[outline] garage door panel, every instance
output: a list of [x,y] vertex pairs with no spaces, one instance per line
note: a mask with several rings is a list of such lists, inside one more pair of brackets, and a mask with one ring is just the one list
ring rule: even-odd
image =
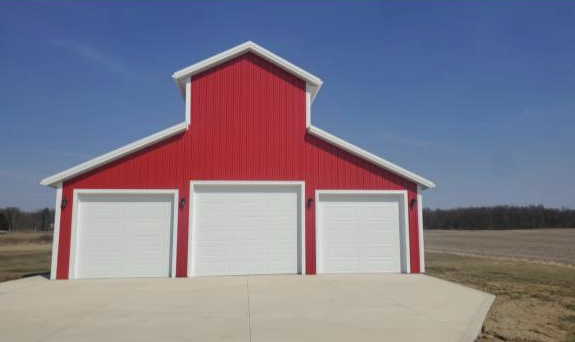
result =
[[[266,203],[263,197],[259,196],[260,197],[253,198],[237,201],[232,202],[233,204],[233,210],[238,213],[247,214],[257,214],[266,208]],[[239,199],[242,195],[236,194],[234,196],[235,199]]]
[[230,263],[229,274],[232,275],[255,274],[262,273],[262,270],[265,270],[265,263],[260,260],[247,261],[245,260],[239,260],[237,261],[233,261]]
[[[324,239],[327,243],[337,245],[351,245],[356,246],[359,240],[359,234],[353,230],[349,231],[343,230],[338,231],[333,231],[329,232],[325,235]],[[328,229],[331,227],[327,226],[324,228]]]
[[395,269],[396,267],[396,261],[394,260],[364,260],[360,268],[362,272],[369,273],[377,273],[382,271],[380,270]]
[[292,256],[297,252],[297,248],[292,245],[295,245],[295,241],[291,244],[275,242],[268,242],[266,245],[266,252],[268,256]]
[[162,277],[169,276],[171,256],[171,239],[173,220],[173,197],[166,195],[142,195],[122,194],[108,195],[92,194],[86,195],[79,195],[77,226],[77,238],[75,272],[75,278],[98,278],[151,276]]
[[[297,225],[297,210],[290,210],[289,215],[285,216],[278,216],[272,213],[268,213],[268,216],[266,222],[266,228],[273,229],[293,229],[294,226]],[[285,210],[283,214],[285,215]]]
[[121,250],[117,249],[116,250],[112,249],[102,248],[104,249],[100,249],[106,252],[101,254],[99,249],[97,252],[87,251],[81,256],[94,265],[103,264],[119,264],[118,260],[119,261],[123,261],[121,260],[126,257],[125,252]]
[[266,266],[269,273],[283,274],[292,273],[293,273],[293,271],[294,267],[298,267],[296,262],[286,261],[268,261]]
[[359,259],[355,260],[347,258],[345,259],[338,259],[334,258],[334,259],[327,261],[325,265],[326,269],[328,269],[330,273],[352,273],[356,272],[360,267]]
[[266,232],[263,230],[261,231],[245,230],[243,231],[240,230],[233,232],[233,237],[235,241],[243,241],[250,242],[257,241],[262,241],[266,239]]
[[[198,230],[198,233],[196,238],[198,242],[224,242],[232,240],[233,232],[220,228],[220,229],[212,231],[205,229]],[[198,247],[202,247],[201,245]]]
[[224,212],[220,212],[221,216],[217,215],[206,215],[200,212],[198,215],[197,221],[199,229],[207,229],[211,230],[216,229],[222,229],[222,227],[226,227],[232,224],[232,218],[227,216],[226,217]]
[[355,258],[359,257],[359,248],[355,247],[329,247],[326,252],[328,257],[336,257],[334,258],[341,257],[351,257]]
[[288,212],[293,210],[293,202],[297,200],[297,194],[282,194],[280,195],[272,195],[268,196],[265,202],[265,208],[269,213],[274,214],[285,214],[287,210]]
[[375,246],[369,246],[362,248],[362,254],[367,258],[387,257],[388,258],[396,258],[398,252],[394,245],[379,245]]
[[143,253],[147,251],[161,250],[164,251],[169,247],[167,243],[163,241],[163,236],[156,234],[145,234],[141,235],[133,234],[129,237],[130,240],[129,245],[131,250],[137,250]]
[[400,233],[402,226],[400,219],[402,207],[399,196],[393,196],[373,194],[366,195],[358,194],[334,194],[319,195],[318,206],[318,220],[319,240],[318,261],[320,272],[328,273],[385,272],[400,272],[401,266]]
[[195,274],[200,275],[217,275],[230,274],[229,265],[228,260],[220,262],[198,262],[194,267]]
[[110,249],[111,248],[115,248],[119,249],[123,246],[123,242],[118,240],[122,240],[122,236],[118,234],[108,234],[102,235],[90,234],[86,234],[89,235],[84,238],[90,242],[90,243],[83,247],[87,251],[94,249],[106,248]]
[[364,230],[361,234],[361,241],[363,244],[367,244],[376,242],[389,241],[394,241],[398,235],[394,232],[384,231],[378,231],[374,229],[369,229],[371,230]]
[[200,267],[203,265],[208,265],[212,264],[216,265],[223,264],[227,264],[229,259],[229,255],[225,255],[204,256],[202,256],[198,257],[198,267]]
[[325,207],[325,211],[330,217],[339,218],[346,218],[350,216],[348,215],[353,215],[357,210],[357,208],[351,206],[347,203],[343,201],[333,200],[330,199],[329,205]]
[[[288,189],[275,186],[217,186],[202,185],[195,193],[193,212],[194,228],[192,245],[193,253],[191,262],[193,275],[297,273],[298,267],[298,202],[297,188],[292,186]],[[227,203],[230,211],[217,211],[214,199]],[[218,240],[218,259],[208,258],[215,252],[209,244]]]
[[[211,246],[207,245],[203,247],[203,253],[199,256],[197,256],[198,260],[209,262],[210,261],[223,261],[227,260],[230,251],[227,244],[223,244],[216,246]],[[225,258],[220,260],[215,260],[220,257]]]
[[291,230],[287,230],[283,229],[285,230],[275,230],[264,232],[265,236],[266,241],[280,241],[291,242],[295,242],[296,238]]
[[266,248],[261,244],[247,244],[239,245],[237,244],[232,247],[231,253],[235,261],[236,260],[260,260],[265,257],[266,252]]
[[239,216],[235,216],[232,224],[235,229],[261,230],[264,230],[266,227],[266,222],[265,217],[257,216],[248,216],[244,214],[236,214]]

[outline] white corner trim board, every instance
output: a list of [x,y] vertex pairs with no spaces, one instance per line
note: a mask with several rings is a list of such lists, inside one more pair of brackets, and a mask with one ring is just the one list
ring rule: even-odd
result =
[[56,195],[55,212],[53,232],[52,258],[51,262],[51,266],[50,279],[56,279],[59,240],[60,225],[61,211],[62,189],[62,183],[56,184]]
[[77,269],[78,245],[82,228],[79,221],[81,213],[80,206],[81,196],[136,196],[165,196],[172,199],[171,228],[171,233],[170,237],[171,241],[170,247],[170,258],[169,273],[170,277],[175,278],[176,274],[177,243],[178,221],[178,195],[179,191],[176,189],[74,189],[73,194],[72,224],[70,244],[70,263],[68,279],[78,279]]
[[41,185],[56,187],[58,183],[62,182],[73,177],[91,170],[132,153],[157,143],[175,135],[183,132],[187,130],[188,126],[188,122],[182,122],[159,132],[148,136],[144,138],[97,157],[71,168],[46,178],[41,181]]
[[251,52],[261,57],[306,81],[310,86],[311,102],[313,102],[323,83],[321,79],[295,65],[251,41],[248,41],[216,55],[175,72],[173,77],[183,97],[185,94],[185,80],[194,75],[232,59],[246,52]]
[[417,195],[418,217],[418,229],[419,245],[420,267],[420,273],[425,273],[425,257],[424,242],[424,238],[423,207],[423,202],[421,193],[422,189],[420,185],[418,185],[417,190]]
[[311,124],[311,105],[312,101],[311,100],[311,90],[309,84],[306,83],[306,129],[310,129],[309,128]]
[[329,133],[310,124],[308,131],[311,135],[315,136],[332,144],[352,154],[375,164],[405,178],[423,186],[423,188],[434,188],[435,184],[428,180],[391,162],[388,161],[360,148]]
[[216,181],[199,180],[190,182],[190,192],[189,196],[190,200],[189,211],[190,222],[189,222],[188,247],[188,277],[194,277],[198,272],[194,268],[195,263],[198,256],[194,244],[197,240],[199,224],[197,221],[198,199],[198,187],[203,187],[203,189],[211,189],[211,191],[235,192],[242,193],[242,191],[248,193],[252,189],[256,189],[264,193],[270,189],[278,188],[297,191],[299,199],[297,206],[298,212],[298,229],[299,241],[296,241],[299,246],[299,260],[298,270],[302,275],[306,273],[306,267],[305,224],[305,182],[303,181]]
[[192,101],[191,94],[191,77],[190,77],[186,80],[185,89],[185,121],[189,127],[190,123],[191,125],[191,99]]

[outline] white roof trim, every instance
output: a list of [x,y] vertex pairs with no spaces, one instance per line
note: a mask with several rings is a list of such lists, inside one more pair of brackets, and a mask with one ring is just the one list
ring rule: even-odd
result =
[[178,124],[161,131],[129,144],[107,153],[99,156],[81,164],[51,176],[44,179],[39,184],[53,187],[57,187],[59,183],[83,173],[87,172],[103,165],[154,144],[187,130],[188,124],[186,121]]
[[325,131],[310,124],[308,131],[311,135],[315,136],[332,144],[352,154],[390,171],[402,177],[412,181],[422,186],[422,187],[430,189],[436,187],[433,182],[422,177],[395,164],[377,156],[356,146]]
[[323,81],[319,78],[295,65],[282,58],[251,41],[246,42],[221,53],[180,70],[175,72],[172,76],[179,88],[183,97],[185,94],[186,79],[194,75],[223,63],[247,52],[251,52],[273,63],[307,82],[311,89],[311,100],[312,102],[322,86]]

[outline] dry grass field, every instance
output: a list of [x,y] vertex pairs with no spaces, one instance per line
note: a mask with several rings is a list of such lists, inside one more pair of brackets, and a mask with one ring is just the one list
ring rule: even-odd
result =
[[21,278],[28,275],[49,273],[50,269],[52,240],[52,233],[12,233],[10,234],[4,234],[0,235],[0,281],[4,281]]
[[502,231],[496,230],[471,231],[459,230],[430,230],[425,232],[425,243],[426,251],[456,253],[468,255],[509,258],[551,263],[565,264],[575,266],[575,229],[530,229],[528,230],[506,230]]
[[575,230],[540,230],[487,231],[430,231],[425,233],[427,273],[431,275],[491,293],[497,296],[485,322],[484,331],[477,341],[515,341],[530,342],[534,341],[553,342],[567,341],[575,342],[575,267]]

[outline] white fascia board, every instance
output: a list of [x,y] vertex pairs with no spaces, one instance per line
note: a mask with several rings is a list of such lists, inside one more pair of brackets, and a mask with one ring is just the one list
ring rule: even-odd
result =
[[311,101],[313,102],[322,85],[323,81],[319,78],[275,54],[258,45],[251,41],[248,41],[214,56],[177,71],[172,76],[179,88],[182,96],[185,96],[186,84],[186,79],[194,75],[223,63],[247,52],[252,52],[291,73],[307,82],[311,87]]
[[402,177],[422,186],[422,188],[430,189],[436,187],[433,182],[422,177],[395,164],[362,149],[327,132],[312,125],[308,126],[308,133],[332,144],[352,154],[390,171]]
[[157,143],[187,130],[188,126],[188,122],[183,122],[134,142],[92,159],[88,161],[66,170],[46,178],[41,181],[40,184],[53,187],[57,187],[59,183],[89,171],[142,149]]

